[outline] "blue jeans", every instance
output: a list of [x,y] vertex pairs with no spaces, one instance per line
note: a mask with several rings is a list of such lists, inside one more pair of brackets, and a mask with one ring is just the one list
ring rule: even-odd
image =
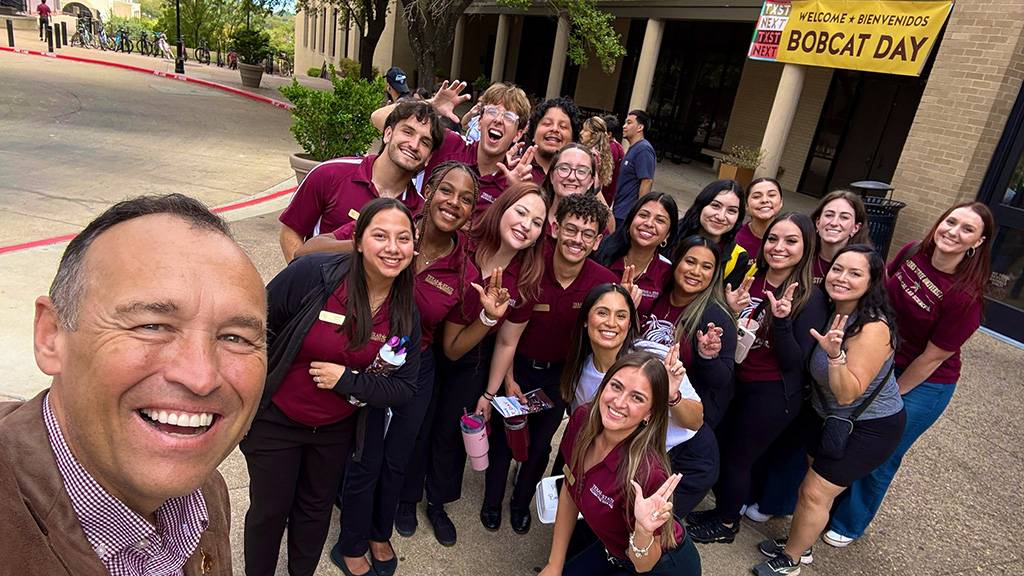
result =
[[836,501],[833,507],[829,528],[842,535],[856,539],[862,535],[876,514],[905,454],[921,435],[937,421],[948,405],[955,391],[955,384],[947,384],[924,382],[903,396],[907,417],[902,440],[890,458],[868,476],[854,482]]

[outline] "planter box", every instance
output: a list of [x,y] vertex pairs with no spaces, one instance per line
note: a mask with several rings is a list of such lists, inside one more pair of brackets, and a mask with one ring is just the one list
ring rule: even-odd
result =
[[729,164],[722,162],[719,167],[719,179],[729,179],[737,181],[746,191],[754,177],[754,169],[742,167],[733,164]]
[[305,177],[319,162],[312,159],[309,155],[300,153],[290,155],[290,164],[295,173],[297,184],[301,184]]
[[242,85],[249,88],[259,88],[264,70],[263,65],[252,65],[239,62],[238,67],[240,73]]

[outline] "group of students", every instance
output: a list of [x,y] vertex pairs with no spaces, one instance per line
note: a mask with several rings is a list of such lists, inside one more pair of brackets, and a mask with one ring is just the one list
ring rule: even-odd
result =
[[[501,528],[513,456],[520,460],[508,500],[508,522],[518,535],[529,532],[536,484],[546,475],[563,475],[550,555],[542,574],[700,574],[700,558],[693,543],[733,542],[744,508],[794,514],[789,539],[763,541],[757,574],[797,574],[823,530],[829,543],[843,546],[864,533],[909,446],[940,416],[959,378],[959,348],[979,326],[994,223],[986,206],[973,202],[948,209],[922,241],[902,248],[888,266],[866,240],[866,214],[859,196],[840,190],[825,196],[811,216],[782,211],[782,187],[772,178],[757,179],[745,191],[736,181],[718,180],[705,187],[681,217],[673,196],[653,190],[631,200],[619,223],[601,193],[610,165],[579,141],[581,123],[572,102],[562,97],[532,107],[519,87],[496,83],[481,96],[478,141],[441,128],[441,115],[454,119],[463,84],[446,82],[431,101],[401,101],[373,113],[384,142],[380,155],[324,162],[308,174],[282,218],[281,246],[289,265],[269,283],[269,364],[266,388],[251,430],[241,445],[250,474],[250,507],[244,520],[246,573],[274,574],[282,535],[287,527],[289,573],[313,574],[327,537],[333,503],[341,507],[341,535],[329,555],[346,575],[391,575],[398,566],[391,529],[409,537],[417,528],[417,505],[425,496],[427,517],[440,544],[455,545],[458,536],[444,506],[459,499],[466,460],[459,422],[469,412],[488,418],[491,434],[480,522],[490,532]],[[492,399],[543,389],[554,407],[528,415],[526,454],[509,445]],[[550,470],[553,438],[567,413],[570,419]],[[714,509],[693,511],[710,490],[716,496]],[[423,170],[422,193],[410,182]]]

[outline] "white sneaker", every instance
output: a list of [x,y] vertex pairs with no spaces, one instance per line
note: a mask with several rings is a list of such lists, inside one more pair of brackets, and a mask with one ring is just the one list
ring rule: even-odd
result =
[[759,511],[758,504],[756,503],[744,507],[741,511],[741,514],[746,516],[749,519],[755,522],[762,523],[770,520],[772,516],[764,514]]
[[823,534],[821,538],[825,543],[838,548],[844,548],[854,541],[855,539],[843,535],[833,530],[829,530]]

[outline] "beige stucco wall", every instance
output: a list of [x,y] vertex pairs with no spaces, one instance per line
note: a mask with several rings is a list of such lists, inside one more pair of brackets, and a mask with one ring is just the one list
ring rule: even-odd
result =
[[[621,73],[621,59],[611,74],[604,72],[597,57],[591,53],[587,66],[581,68],[578,76],[574,95],[574,99],[579,106],[607,110],[611,110],[614,105],[615,93]],[[628,42],[628,34],[630,26],[630,19],[620,18],[615,20],[614,25],[616,32],[620,34],[622,43]]]
[[[783,66],[777,63],[747,60],[744,66],[723,145],[723,151],[734,145],[760,146],[774,99]],[[824,68],[808,68],[798,106],[782,156],[780,166],[783,170],[780,182],[786,191],[796,191],[832,77],[832,70]]]
[[[310,67],[320,67],[326,61],[335,64],[346,55],[344,20],[342,13],[338,13],[338,28],[334,36],[334,56],[331,58],[331,49],[332,8],[328,6],[323,26],[318,18],[314,31],[312,18],[309,19],[310,41],[316,33],[316,49],[312,50],[312,42],[306,42],[305,33],[305,20],[307,16],[302,10],[295,15],[295,71],[303,75]],[[411,76],[415,66],[412,51],[408,44],[407,31],[404,22],[396,11],[396,3],[393,2],[387,18],[385,28],[375,49],[372,65],[383,73],[394,64],[401,67]],[[358,30],[353,26],[349,32],[348,54],[351,58],[358,49]]]

